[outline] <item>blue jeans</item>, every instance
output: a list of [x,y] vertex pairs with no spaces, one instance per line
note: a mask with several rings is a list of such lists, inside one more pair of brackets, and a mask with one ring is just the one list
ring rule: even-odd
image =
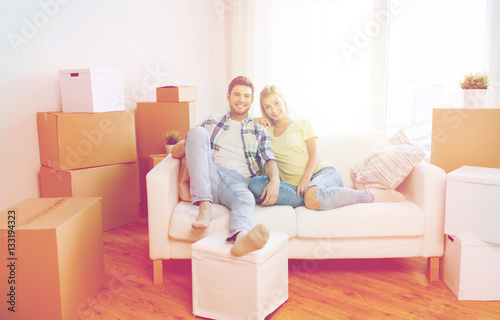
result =
[[[308,187],[317,186],[316,195],[321,206],[318,210],[323,211],[357,203],[368,203],[373,202],[374,198],[372,192],[352,189],[344,188],[342,178],[336,169],[332,167],[324,167],[313,175]],[[276,204],[281,205],[289,205],[295,208],[304,205],[304,196],[297,196],[297,187],[280,181],[279,197]],[[269,180],[268,176],[258,176],[251,179],[249,183],[249,188],[255,196],[257,203],[261,202],[260,197]]]
[[247,231],[252,229],[254,225],[255,201],[253,194],[249,191],[248,186],[249,179],[234,170],[215,165],[212,156],[211,145],[208,133],[206,129],[202,127],[193,127],[188,133],[186,137],[186,162],[190,177],[190,188],[192,203],[198,205],[200,201],[208,201],[226,206],[231,210],[231,214],[228,240],[239,232],[245,230]]

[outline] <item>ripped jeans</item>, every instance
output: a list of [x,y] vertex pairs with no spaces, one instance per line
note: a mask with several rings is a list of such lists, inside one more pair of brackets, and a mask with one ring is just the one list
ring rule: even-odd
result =
[[[363,191],[343,187],[342,177],[334,167],[324,167],[313,175],[308,187],[317,186],[316,196],[321,206],[318,211],[328,210],[357,203],[370,203],[374,201],[374,195],[369,191]],[[280,181],[280,186],[278,199],[275,205],[289,205],[293,207],[304,206],[304,196],[297,196],[297,187]],[[249,183],[249,188],[254,195],[258,204],[261,203],[260,197],[264,189],[269,182],[268,176],[258,176],[252,178]]]

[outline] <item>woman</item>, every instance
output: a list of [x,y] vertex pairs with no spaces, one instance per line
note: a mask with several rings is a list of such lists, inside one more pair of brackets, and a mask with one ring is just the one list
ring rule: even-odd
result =
[[[320,160],[318,149],[318,139],[310,122],[305,119],[294,121],[288,116],[285,97],[275,85],[264,87],[260,95],[260,104],[263,118],[253,119],[262,124],[266,125],[271,136],[274,151],[278,164],[281,182],[278,199],[276,205],[290,205],[294,207],[303,205],[312,210],[327,210],[352,204],[359,203],[404,201],[403,195],[393,190],[368,190],[364,191],[344,188],[341,176],[336,169],[329,164]],[[268,176],[257,176],[250,180],[249,187],[259,203],[265,198],[265,187],[269,181]]]

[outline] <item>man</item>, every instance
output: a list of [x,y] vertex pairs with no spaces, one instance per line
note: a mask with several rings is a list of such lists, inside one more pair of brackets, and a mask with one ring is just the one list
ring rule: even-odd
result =
[[254,226],[255,198],[248,188],[248,183],[250,178],[265,171],[270,180],[263,193],[265,197],[261,205],[272,205],[277,201],[279,190],[279,173],[276,160],[272,151],[271,140],[267,130],[261,125],[253,121],[248,115],[249,110],[254,100],[254,88],[252,82],[245,77],[239,76],[232,80],[228,89],[227,97],[230,107],[230,111],[224,115],[212,116],[188,132],[185,140],[177,144],[172,151],[172,157],[181,159],[185,154],[187,167],[190,174],[190,187],[192,203],[199,206],[199,214],[192,227],[198,229],[207,228],[212,220],[212,203],[218,203],[227,206],[231,211],[231,215],[227,242],[234,244],[230,252],[236,256],[240,256],[263,247],[269,238],[269,231],[265,225]]

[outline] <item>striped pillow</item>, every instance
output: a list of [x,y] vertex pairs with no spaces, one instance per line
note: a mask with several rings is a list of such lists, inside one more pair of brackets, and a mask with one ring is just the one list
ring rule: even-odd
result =
[[423,159],[425,156],[425,152],[412,145],[402,130],[395,134],[385,145],[376,150],[373,154],[357,165],[351,168],[351,176],[355,183],[356,188],[360,190],[373,189],[396,189],[399,185]]
[[179,175],[178,186],[178,190],[180,199],[183,201],[191,202],[190,187],[190,179],[185,157],[184,156],[181,160]]

